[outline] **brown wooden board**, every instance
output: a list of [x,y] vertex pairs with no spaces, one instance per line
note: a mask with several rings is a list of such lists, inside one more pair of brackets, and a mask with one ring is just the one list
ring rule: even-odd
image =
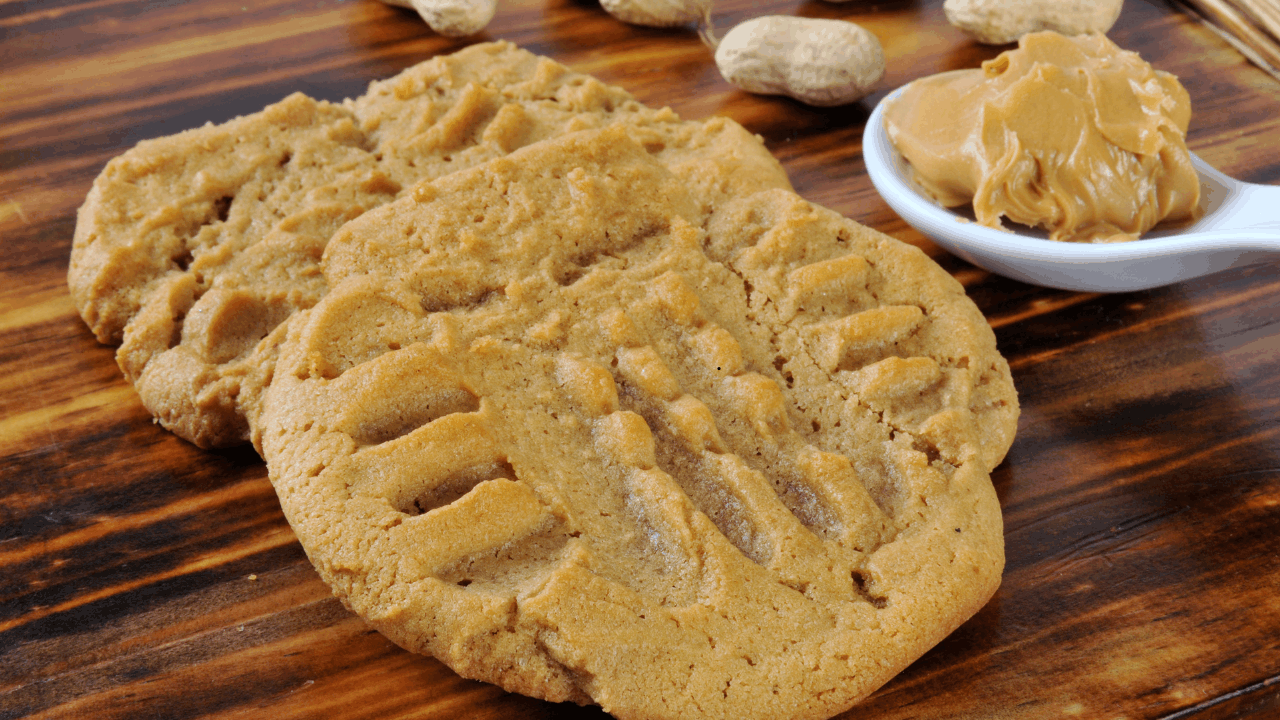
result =
[[[874,32],[884,44],[889,68],[878,92],[855,105],[825,110],[741,92],[723,82],[694,31],[630,27],[611,18],[592,0],[504,0],[485,34],[461,40],[438,37],[411,12],[368,0],[207,0],[192,3],[127,0],[0,0],[0,718],[511,718],[600,717],[599,709],[555,706],[459,678],[434,660],[402,652],[347,612],[315,575],[278,508],[265,468],[252,449],[202,451],[156,426],[114,364],[113,349],[98,344],[76,314],[65,281],[76,210],[105,161],[141,140],[254,111],[297,90],[331,101],[360,94],[370,81],[479,40],[505,38],[693,119],[723,113],[763,136],[805,197],[923,248],[962,282],[993,325],[1020,392],[1023,412],[1016,443],[993,477],[1005,514],[1008,566],[1001,590],[982,612],[847,716],[861,718],[1272,718],[1280,716],[1280,261],[1143,293],[1099,295],[1047,290],[993,276],[941,251],[904,224],[876,194],[863,168],[860,137],[871,107],[889,90],[918,76],[975,65],[1004,49],[976,45],[946,23],[939,0],[844,3],[722,0],[715,5],[717,31],[765,13],[850,18]],[[1190,146],[1210,163],[1241,180],[1280,182],[1280,86],[1218,37],[1161,1],[1129,0],[1111,38],[1181,78],[1193,100]]]

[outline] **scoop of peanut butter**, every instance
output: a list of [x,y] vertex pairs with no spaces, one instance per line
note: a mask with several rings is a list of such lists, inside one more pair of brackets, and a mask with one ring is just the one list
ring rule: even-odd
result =
[[916,80],[886,110],[886,128],[890,139],[909,164],[917,182],[942,205],[952,207],[972,203],[976,219],[983,225],[1002,228],[1001,217],[1024,225],[1045,227],[1053,240],[1097,242],[1132,240],[1162,221],[1190,221],[1198,214],[1200,186],[1184,140],[1191,113],[1188,93],[1173,75],[1154,69],[1134,52],[1124,51],[1102,35],[1063,36],[1052,32],[1025,34],[1018,47],[982,64],[981,69],[957,71]]

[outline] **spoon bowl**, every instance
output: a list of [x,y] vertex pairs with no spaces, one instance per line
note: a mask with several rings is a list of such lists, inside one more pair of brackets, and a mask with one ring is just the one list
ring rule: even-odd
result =
[[1261,261],[1280,252],[1280,187],[1245,183],[1221,174],[1194,154],[1190,157],[1201,179],[1203,216],[1194,223],[1166,228],[1159,226],[1135,241],[1097,244],[1053,241],[1040,229],[1020,228],[1018,233],[990,228],[934,202],[912,179],[909,167],[888,138],[883,116],[885,105],[900,95],[904,88],[899,88],[879,103],[870,116],[863,133],[863,154],[868,173],[879,194],[907,223],[951,253],[989,271],[1024,282],[1059,289],[1099,292],[1122,292],[1154,288]]

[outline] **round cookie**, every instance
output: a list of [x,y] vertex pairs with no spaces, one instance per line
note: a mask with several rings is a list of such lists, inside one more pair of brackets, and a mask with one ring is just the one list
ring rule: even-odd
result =
[[435,656],[463,675],[552,701],[594,702],[619,718],[824,718],[843,711],[881,685],[977,611],[997,588],[1004,560],[1000,509],[988,475],[1011,443],[1018,410],[1012,382],[988,325],[957,282],[917,250],[776,188],[723,204],[708,218],[688,186],[622,131],[610,129],[567,135],[430,183],[344,226],[327,248],[324,272],[333,289],[314,308],[294,316],[263,408],[261,446],[285,513],[317,570],[342,601],[399,645]]
[[672,111],[648,109],[621,90],[505,43],[488,43],[427,61],[371,86],[365,95],[338,105],[295,94],[255,114],[142,143],[106,165],[79,211],[68,278],[76,308],[101,342],[120,344],[116,360],[150,412],[168,429],[202,447],[233,445],[249,439],[263,389],[270,383],[285,318],[315,304],[327,289],[319,262],[329,238],[344,223],[397,197],[411,184],[473,166],[549,137],[615,122],[627,122],[644,144],[694,184],[705,209],[727,198],[765,187],[789,187],[784,171],[758,140],[732,121],[682,122]]

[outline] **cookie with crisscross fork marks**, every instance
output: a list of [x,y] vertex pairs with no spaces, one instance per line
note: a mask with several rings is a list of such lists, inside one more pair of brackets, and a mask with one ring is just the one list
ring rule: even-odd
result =
[[706,213],[683,183],[620,130],[571,134],[425,185],[343,227],[328,247],[324,269],[333,289],[318,305],[292,319],[264,410],[262,446],[284,510],[318,571],[347,605],[406,648],[432,654],[465,676],[547,699],[594,702],[621,718],[823,718],[841,712],[879,686],[972,615],[994,593],[1004,563],[1000,511],[988,474],[1011,443],[1018,407],[1008,371],[985,321],[954,280],[917,250],[779,190],[764,191]]
[[488,43],[422,63],[374,84],[360,97],[338,105],[295,94],[255,114],[142,143],[106,165],[79,212],[68,280],[79,312],[101,342],[120,344],[116,360],[147,408],[168,429],[202,447],[232,445],[249,439],[263,389],[270,381],[285,318],[313,304],[327,291],[319,263],[327,241],[343,223],[390,201],[416,182],[472,167],[532,143],[569,132],[621,122],[658,157],[693,184],[700,203],[708,205],[764,187],[790,187],[780,166],[757,139],[731,121],[684,122],[669,110],[648,109],[625,92],[506,43]]

